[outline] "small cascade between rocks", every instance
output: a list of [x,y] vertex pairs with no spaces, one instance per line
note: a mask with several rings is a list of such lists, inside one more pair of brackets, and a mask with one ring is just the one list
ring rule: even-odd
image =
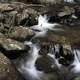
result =
[[75,73],[80,73],[80,50],[74,50],[74,61],[72,65],[75,67],[71,70]]
[[39,50],[39,46],[36,45],[38,44],[34,44],[31,42],[25,42],[25,44],[30,46],[31,50],[29,52],[30,54],[29,59],[24,63],[26,64],[22,64],[20,71],[21,72],[25,73],[24,74],[24,75],[28,75],[30,78],[30,80],[34,79],[33,80],[39,79],[39,76],[43,73],[41,72],[36,70],[35,66],[35,62],[38,57],[39,57],[38,53],[40,49]]
[[[37,42],[33,43],[32,40],[33,38],[38,37],[42,37],[47,35],[47,31],[52,30],[52,31],[57,30],[63,31],[62,30],[55,27],[60,24],[55,23],[51,24],[52,23],[48,23],[48,19],[47,16],[43,15],[45,16],[40,15],[38,19],[38,25],[35,25],[30,28],[35,31],[35,35],[33,37],[30,41],[25,41],[24,43],[25,45],[29,45],[30,49],[29,54],[29,56],[25,58],[29,58],[23,63],[21,63],[21,65],[18,69],[22,74],[25,78],[27,80],[49,80],[45,78],[46,79],[42,78],[46,76],[43,75],[47,75],[50,73],[45,73],[43,70],[41,71],[36,68],[35,64],[37,59],[43,56],[39,54],[39,52],[41,49],[41,47],[39,43]],[[54,69],[55,65],[57,69],[60,70],[61,70],[61,68],[65,67],[74,66],[70,69],[70,73],[71,73],[75,74],[80,73],[80,51],[78,50],[76,50],[72,51],[72,54],[69,54],[69,57],[75,57],[73,58],[68,58],[68,55],[64,55],[63,52],[61,54],[60,51],[61,50],[63,49],[60,49],[60,45],[55,44],[54,46],[50,48],[50,50],[47,55],[49,57],[50,57],[52,62],[50,66],[51,66],[51,67],[54,72]],[[57,55],[58,57],[55,56]],[[66,64],[67,62],[67,66]],[[62,70],[64,70],[63,68]],[[61,76],[61,73],[60,74]]]
[[55,23],[51,24],[52,23],[48,23],[48,19],[46,15],[42,16],[40,15],[38,19],[38,25],[35,25],[30,28],[34,30],[35,30],[35,35],[36,33],[35,37],[41,37],[46,35],[48,30],[59,30],[54,27],[60,24]]

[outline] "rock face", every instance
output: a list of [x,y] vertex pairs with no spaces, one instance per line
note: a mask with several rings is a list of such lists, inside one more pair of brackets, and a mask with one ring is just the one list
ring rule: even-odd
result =
[[9,59],[1,53],[0,54],[0,80],[23,80],[20,76],[18,72],[15,68],[14,66],[13,68],[13,66]]

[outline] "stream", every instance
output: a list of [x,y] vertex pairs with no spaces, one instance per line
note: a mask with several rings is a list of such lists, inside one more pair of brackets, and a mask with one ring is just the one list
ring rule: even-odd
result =
[[[23,62],[20,62],[20,67],[18,67],[19,72],[24,76],[25,80],[72,80],[73,77],[76,76],[80,75],[80,50],[78,49],[71,49],[71,53],[73,54],[69,54],[65,56],[64,55],[60,53],[61,47],[60,49],[60,45],[57,44],[52,46],[49,46],[50,49],[48,53],[47,54],[47,55],[50,59],[51,62],[49,68],[51,68],[52,73],[51,71],[51,73],[47,73],[44,71],[44,67],[43,66],[38,69],[35,65],[35,64],[37,60],[37,59],[42,57],[43,56],[39,54],[39,52],[41,49],[41,45],[37,42],[34,43],[32,40],[37,37],[43,37],[47,35],[48,33],[46,32],[51,31],[65,31],[60,28],[58,28],[56,27],[61,25],[57,23],[50,23],[48,22],[48,18],[45,14],[44,16],[40,15],[38,19],[38,24],[31,27],[31,29],[35,31],[35,34],[30,41],[25,41],[24,43],[25,45],[29,45],[30,49],[28,53],[29,53],[29,54],[28,58],[26,55],[25,58],[27,59],[23,59],[22,58]],[[67,72],[64,71],[68,70],[67,71]],[[45,61],[44,59],[43,61]],[[54,78],[55,77],[57,78]],[[60,78],[62,79],[59,79]]]

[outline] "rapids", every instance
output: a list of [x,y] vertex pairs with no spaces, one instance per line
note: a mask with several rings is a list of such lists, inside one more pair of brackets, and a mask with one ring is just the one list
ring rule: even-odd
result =
[[[42,75],[47,75],[47,73],[45,73],[42,71],[37,70],[35,66],[35,61],[36,63],[37,58],[41,57],[41,55],[39,55],[39,53],[41,46],[40,47],[39,43],[35,42],[37,43],[33,43],[30,39],[30,41],[25,41],[24,43],[25,45],[29,45],[30,49],[29,54],[31,55],[29,55],[27,60],[23,63],[21,63],[21,65],[18,69],[25,78],[27,80],[43,80],[42,77],[45,77]],[[38,19],[38,24],[31,27],[31,29],[35,31],[35,36],[33,37],[41,37],[47,35],[47,31],[50,30],[54,31],[55,30],[62,30],[55,27],[60,24],[54,23],[53,24],[48,22],[48,19],[46,15],[42,16],[41,14]],[[64,70],[64,67],[63,69],[61,68],[65,66],[61,64],[60,64],[57,58],[55,56],[57,52],[61,57],[59,58],[62,58],[61,54],[59,52],[59,45],[55,45],[54,47],[51,47],[51,49],[49,53],[46,55],[52,58],[53,60],[53,65],[50,66],[52,67],[53,69],[55,64],[56,65],[57,69],[62,70]],[[74,61],[68,66],[73,66],[70,70],[70,72],[73,72],[73,74],[80,73],[80,51],[79,50],[75,50],[73,51],[74,57]],[[55,52],[54,50],[55,48]],[[47,79],[43,79],[45,80]],[[61,73],[60,74],[61,76]]]

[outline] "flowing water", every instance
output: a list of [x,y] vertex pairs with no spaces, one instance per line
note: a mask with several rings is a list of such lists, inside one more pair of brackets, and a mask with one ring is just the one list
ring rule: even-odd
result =
[[73,2],[75,1],[73,0],[64,0],[64,2],[74,3]]
[[[29,45],[31,49],[30,48],[28,59],[23,63],[21,63],[21,65],[18,70],[22,73],[26,80],[47,80],[49,79],[45,79],[41,78],[46,76],[43,76],[48,74],[46,73],[45,73],[42,71],[37,70],[35,66],[35,61],[36,63],[37,58],[41,57],[41,55],[39,55],[40,48],[41,48],[40,44],[36,42],[37,43],[33,43],[30,39],[30,41],[25,41],[24,43],[25,45]],[[41,14],[38,19],[38,25],[35,25],[30,28],[33,29],[35,32],[35,36],[32,38],[46,36],[47,35],[47,31],[50,30],[54,31],[55,30],[60,30],[61,32],[61,29],[56,28],[56,25],[60,25],[56,23],[50,24],[52,23],[48,23],[48,19],[47,16],[43,15],[45,16],[41,16]],[[46,55],[52,58],[53,62],[53,64],[51,66],[53,69],[55,64],[57,68],[59,70],[62,70],[60,69],[64,66],[61,64],[60,64],[57,58],[55,58],[56,53],[58,53],[58,55],[60,55],[59,52],[59,45],[58,44],[56,45],[55,46],[50,48],[51,49],[49,53]],[[73,66],[70,70],[70,72],[73,72],[75,74],[80,73],[80,51],[75,49],[73,52],[74,56],[74,60],[73,63],[72,63],[68,66]],[[55,47],[55,52],[54,50]]]
[[75,73],[80,73],[80,50],[74,50],[74,54],[75,56],[73,64],[71,64],[75,67],[71,70]]

